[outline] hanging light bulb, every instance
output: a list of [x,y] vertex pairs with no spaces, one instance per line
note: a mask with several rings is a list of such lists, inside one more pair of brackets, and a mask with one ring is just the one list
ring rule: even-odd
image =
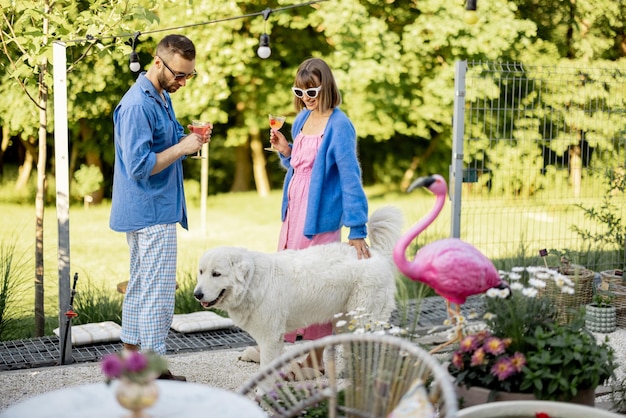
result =
[[137,52],[133,50],[130,55],[129,66],[130,70],[135,73],[140,71],[141,67],[138,54]]
[[466,10],[464,18],[465,23],[472,25],[476,23],[479,19],[479,17],[476,10],[477,10],[477,0],[467,0],[466,3]]
[[130,55],[129,62],[129,67],[131,71],[135,73],[140,71],[141,67],[138,54],[135,50],[136,46],[136,41],[140,34],[140,32],[136,32],[133,36],[132,43],[132,51]]
[[264,33],[260,36],[260,39],[259,46],[257,50],[257,54],[261,59],[265,59],[269,58],[271,54],[270,43],[270,39],[268,34]]
[[261,59],[265,59],[269,58],[271,54],[270,43],[270,38],[266,31],[266,26],[267,20],[272,11],[270,8],[266,8],[262,13],[264,18],[264,33],[260,36],[259,45],[257,50],[257,54]]

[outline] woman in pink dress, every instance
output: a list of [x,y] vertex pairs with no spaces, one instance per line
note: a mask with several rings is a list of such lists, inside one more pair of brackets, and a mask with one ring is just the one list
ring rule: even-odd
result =
[[[341,226],[349,228],[349,244],[355,247],[359,259],[371,257],[365,240],[367,236],[368,202],[361,181],[361,171],[357,155],[356,132],[350,120],[338,107],[341,103],[341,96],[330,68],[322,59],[312,58],[305,61],[299,66],[293,87],[295,108],[298,113],[292,126],[293,145],[289,143],[283,134],[272,128],[269,141],[279,153],[282,165],[287,169],[284,185],[282,207],[282,226],[279,238],[278,250],[306,248],[310,246],[341,241]],[[332,323],[311,325],[307,328],[284,335],[286,341],[293,342],[299,333],[303,339],[313,340],[332,334]],[[322,364],[322,349],[316,355],[320,365]],[[310,366],[313,362],[306,358],[305,365]]]

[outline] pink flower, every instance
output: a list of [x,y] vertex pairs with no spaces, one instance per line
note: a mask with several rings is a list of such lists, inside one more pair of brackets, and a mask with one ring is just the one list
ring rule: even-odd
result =
[[463,339],[460,343],[459,348],[462,352],[470,352],[474,350],[478,345],[477,339],[475,334],[471,334],[473,335],[468,335],[465,337]]
[[453,354],[451,362],[457,369],[462,370],[463,368],[463,356],[457,351],[456,350]]
[[124,368],[123,361],[117,355],[113,354],[109,354],[104,357],[101,363],[101,367],[102,371],[107,379],[115,379],[120,377]]
[[491,369],[491,373],[498,378],[499,381],[503,381],[505,380],[516,372],[514,365],[509,357],[500,357],[496,362]]
[[138,372],[144,370],[148,364],[148,360],[145,355],[139,352],[130,352],[126,360],[126,369],[130,372]]
[[485,352],[483,348],[481,347],[476,350],[473,354],[471,358],[471,361],[470,366],[477,366],[481,365],[486,364],[485,357]]
[[511,359],[511,362],[513,366],[518,373],[522,371],[522,367],[526,364],[526,360],[524,355],[523,354],[519,352],[515,352]]
[[486,352],[495,356],[504,353],[505,349],[505,345],[504,345],[503,341],[498,338],[494,337],[488,338],[483,346]]

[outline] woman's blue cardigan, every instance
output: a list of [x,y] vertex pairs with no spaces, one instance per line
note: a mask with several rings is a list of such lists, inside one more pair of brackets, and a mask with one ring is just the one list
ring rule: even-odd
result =
[[[312,169],[304,231],[304,235],[310,239],[315,235],[340,229],[342,225],[350,229],[348,239],[367,238],[368,202],[361,181],[361,170],[357,155],[356,132],[349,118],[339,108],[335,108],[329,119]],[[288,203],[288,190],[294,171],[290,164],[291,158],[280,155],[282,165],[287,169],[283,189],[283,195],[281,213],[281,220],[285,220]],[[295,138],[300,131],[311,112],[304,108],[297,116],[292,126],[292,137]]]

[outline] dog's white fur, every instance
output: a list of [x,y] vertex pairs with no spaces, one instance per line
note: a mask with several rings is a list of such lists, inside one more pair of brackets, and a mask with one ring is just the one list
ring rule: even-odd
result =
[[402,212],[391,205],[377,210],[371,216],[368,223],[371,258],[359,260],[355,248],[345,243],[336,243],[314,246],[301,250],[287,250],[269,254],[233,247],[217,247],[208,251],[201,257],[194,295],[205,308],[216,308],[226,311],[236,325],[250,334],[259,345],[262,368],[282,353],[284,334],[315,323],[333,322],[335,314],[352,312],[361,307],[372,320],[388,321],[395,306],[395,300],[397,269],[392,258],[392,251],[401,234]]

